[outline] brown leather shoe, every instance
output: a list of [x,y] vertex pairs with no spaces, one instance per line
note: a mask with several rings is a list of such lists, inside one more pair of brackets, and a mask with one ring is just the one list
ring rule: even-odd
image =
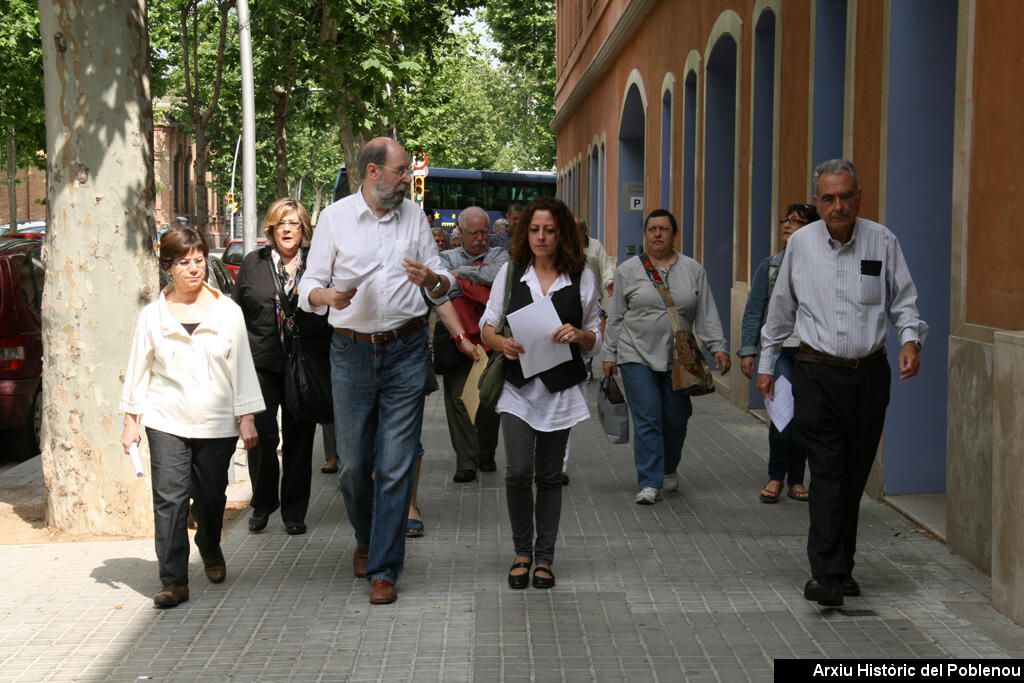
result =
[[157,607],[168,608],[172,608],[189,599],[189,589],[188,585],[164,585],[161,590],[154,597],[154,603]]
[[353,556],[353,567],[354,575],[358,578],[365,578],[368,558],[368,549],[357,547]]
[[208,557],[203,555],[203,560],[204,570],[207,577],[212,583],[220,583],[224,581],[226,577],[226,563],[221,549],[218,547],[215,552]]
[[369,600],[371,604],[386,604],[393,603],[397,598],[397,593],[392,582],[382,579],[377,579],[372,582],[370,596]]

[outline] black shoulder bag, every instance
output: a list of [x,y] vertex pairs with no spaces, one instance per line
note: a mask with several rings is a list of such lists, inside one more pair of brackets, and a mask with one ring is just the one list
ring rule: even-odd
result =
[[295,318],[297,307],[295,300],[285,293],[271,257],[269,264],[284,317],[283,346],[286,359],[284,374],[284,404],[290,412],[298,418],[323,424],[333,422],[333,400],[328,357],[322,354],[313,353],[305,347]]

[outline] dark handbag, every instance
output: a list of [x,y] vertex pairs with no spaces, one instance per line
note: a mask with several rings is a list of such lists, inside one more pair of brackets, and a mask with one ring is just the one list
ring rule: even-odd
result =
[[601,382],[598,394],[597,404],[599,420],[609,441],[613,444],[624,444],[629,442],[629,414],[628,407],[623,394],[614,378],[608,377]]
[[666,305],[673,330],[674,341],[672,371],[673,389],[689,396],[701,396],[715,391],[713,376],[694,335],[690,332],[682,328],[677,308],[665,283],[645,252],[639,256],[648,276]]
[[432,349],[432,360],[433,370],[437,373],[443,374],[457,369],[462,359],[467,357],[459,349],[441,320],[438,320],[435,326]]
[[269,263],[281,307],[285,317],[283,349],[286,357],[284,375],[284,391],[283,402],[288,411],[298,418],[318,423],[334,422],[332,389],[331,385],[329,360],[326,354],[312,352],[305,345],[294,318],[296,311],[295,301],[286,295],[271,259]]
[[[494,410],[504,386],[504,373],[505,355],[499,350],[494,350],[489,353],[488,361],[478,381],[479,397],[480,405],[490,409]],[[516,269],[513,264],[509,261],[501,320],[495,332],[503,337],[510,332],[509,326],[505,314],[507,310],[510,296],[511,286]]]

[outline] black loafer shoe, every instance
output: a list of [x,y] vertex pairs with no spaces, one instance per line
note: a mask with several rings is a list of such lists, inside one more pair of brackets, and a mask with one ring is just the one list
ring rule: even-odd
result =
[[252,514],[248,522],[249,533],[259,533],[265,529],[268,523],[271,512],[257,509],[254,509]]
[[292,535],[301,535],[306,533],[307,529],[306,525],[302,522],[285,522],[285,529],[287,534]]
[[[525,589],[529,584],[530,577],[529,570],[531,566],[531,562],[516,562],[511,566],[508,578],[509,586],[513,589]],[[520,574],[512,574],[511,571],[517,569],[523,569],[527,570]]]
[[843,605],[843,594],[842,587],[839,580],[830,576],[813,578],[806,583],[804,590],[804,597],[809,600],[815,601],[824,606],[834,607]]
[[457,472],[453,477],[453,481],[457,483],[463,483],[470,482],[476,479],[476,472],[473,470],[462,470]]
[[[550,567],[538,566],[534,570],[532,582],[534,588],[541,589],[549,589],[555,587],[555,577]],[[549,576],[542,576],[537,573],[540,572],[546,572]]]
[[859,585],[852,576],[844,576],[840,582],[843,595],[852,597],[861,596],[861,591]]
[[482,461],[479,466],[479,471],[484,472],[495,472],[497,469],[496,463],[493,459],[486,461]]

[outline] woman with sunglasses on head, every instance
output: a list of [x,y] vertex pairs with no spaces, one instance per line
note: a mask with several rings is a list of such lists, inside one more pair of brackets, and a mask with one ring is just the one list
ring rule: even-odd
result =
[[[303,274],[312,231],[306,207],[296,199],[280,198],[269,206],[263,226],[269,244],[248,254],[243,261],[233,295],[244,312],[257,373],[267,410],[256,419],[260,445],[248,452],[249,473],[253,492],[251,503],[253,511],[248,524],[250,533],[259,533],[266,528],[270,514],[280,506],[286,533],[293,535],[306,533],[305,519],[310,495],[313,442],[317,424],[305,416],[293,414],[284,401],[286,358],[284,344],[294,324],[306,350],[328,357],[331,331],[326,316],[306,312],[297,307],[297,285]],[[280,440],[277,419],[278,406],[282,417]],[[281,464],[278,463],[277,448],[279,441],[282,446]],[[333,429],[333,423],[324,427],[325,431]]]
[[253,448],[258,440],[253,416],[264,409],[241,310],[233,301],[206,285],[208,246],[202,235],[193,228],[175,227],[163,234],[160,249],[160,267],[169,273],[172,282],[139,314],[119,407],[125,414],[121,443],[126,453],[141,442],[140,425],[145,427],[150,454],[153,497],[155,543],[162,589],[153,597],[156,607],[171,608],[189,599],[188,561],[189,557],[188,517],[191,508],[197,527],[195,539],[209,581],[220,584],[226,577],[226,564],[220,545],[230,462],[240,435],[246,448]]
[[[779,252],[764,259],[756,269],[742,320],[742,345],[738,352],[741,370],[748,379],[753,379],[756,368],[755,359],[760,347],[760,332],[764,324],[768,305],[790,236],[804,226],[820,219],[815,206],[808,204],[790,204],[779,226],[779,236],[782,248]],[[799,501],[807,501],[809,493],[803,484],[806,456],[798,450],[790,425],[780,432],[771,422],[769,428],[769,480],[760,491],[759,497],[762,503],[775,503],[780,499],[785,480],[789,482],[788,496]],[[775,378],[783,376],[790,380],[793,363],[801,342],[794,334],[784,343],[782,353],[775,365]]]

